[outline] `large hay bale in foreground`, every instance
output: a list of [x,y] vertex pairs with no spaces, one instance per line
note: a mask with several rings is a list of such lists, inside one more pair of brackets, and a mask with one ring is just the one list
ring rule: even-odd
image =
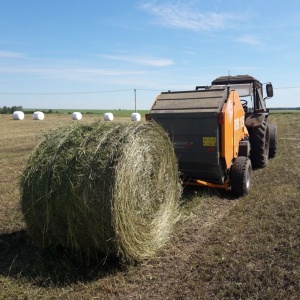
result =
[[62,245],[79,253],[86,253],[90,257],[96,257],[101,252],[107,255],[114,254],[127,261],[134,261],[153,256],[158,249],[165,244],[178,217],[178,202],[181,192],[176,159],[172,144],[163,129],[157,125],[150,123],[146,124],[134,123],[121,124],[108,122],[87,124],[76,124],[55,129],[47,134],[44,141],[34,149],[25,169],[21,181],[21,205],[29,234],[35,243],[41,247]]

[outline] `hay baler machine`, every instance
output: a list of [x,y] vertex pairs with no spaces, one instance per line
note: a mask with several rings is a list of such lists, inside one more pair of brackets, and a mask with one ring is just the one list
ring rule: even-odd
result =
[[[153,120],[160,124],[168,133],[173,143],[178,160],[179,168],[184,184],[191,185],[201,185],[229,190],[239,197],[249,193],[252,173],[252,160],[257,167],[264,167],[270,153],[276,154],[276,126],[270,127],[267,122],[268,111],[264,105],[265,101],[262,97],[262,86],[254,77],[246,76],[224,76],[213,81],[211,86],[197,86],[195,90],[175,92],[163,92],[158,96],[146,117],[148,121]],[[266,84],[268,98],[273,95],[272,84]],[[241,96],[250,98],[254,104],[252,109],[245,100],[241,100]],[[272,135],[272,144],[269,140]]]

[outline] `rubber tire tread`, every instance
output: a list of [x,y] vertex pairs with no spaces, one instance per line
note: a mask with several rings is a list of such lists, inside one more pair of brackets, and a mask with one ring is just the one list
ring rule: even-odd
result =
[[266,120],[264,120],[261,125],[250,134],[249,140],[251,145],[250,156],[253,168],[261,168],[266,167],[268,163],[269,153],[269,135],[268,124]]
[[269,148],[269,158],[274,158],[276,156],[277,146],[277,125],[275,124],[269,124],[269,133],[270,137]]
[[[244,156],[240,156],[235,159],[231,168],[231,190],[234,195],[239,196],[243,196],[249,193],[251,184],[252,167],[251,160],[248,158]],[[248,186],[247,182],[247,179],[249,175],[251,177],[249,178],[250,182]]]

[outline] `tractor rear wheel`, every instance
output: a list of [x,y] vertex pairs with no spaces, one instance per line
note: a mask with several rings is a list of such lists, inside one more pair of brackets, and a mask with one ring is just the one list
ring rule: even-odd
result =
[[266,167],[268,163],[269,153],[269,147],[270,139],[268,123],[265,119],[260,126],[252,131],[250,135],[249,139],[251,146],[250,156],[253,168],[261,168]]
[[277,125],[273,124],[269,124],[269,133],[270,137],[269,148],[269,158],[274,158],[276,156],[277,144]]
[[231,180],[231,189],[234,195],[239,196],[243,196],[249,193],[251,183],[252,167],[250,159],[244,156],[240,156],[235,159],[231,168],[231,174],[230,172]]

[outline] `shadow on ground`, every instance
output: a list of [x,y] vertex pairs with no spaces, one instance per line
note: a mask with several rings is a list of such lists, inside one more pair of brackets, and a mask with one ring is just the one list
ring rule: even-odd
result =
[[182,199],[184,199],[184,201],[191,201],[196,197],[215,197],[226,200],[235,200],[239,198],[235,196],[229,191],[227,191],[223,189],[214,188],[201,186],[192,186],[186,185],[183,190]]
[[114,258],[108,259],[103,257],[95,261],[90,261],[82,257],[77,257],[71,254],[65,249],[61,248],[57,249],[45,249],[41,250],[34,245],[24,230],[11,233],[0,234],[0,275],[16,278],[25,277],[34,284],[41,286],[47,286],[51,285],[64,286],[78,281],[85,282],[92,281],[124,270],[125,266],[119,260]]
[[[98,261],[90,261],[81,256],[75,255],[64,248],[48,249],[41,250],[35,246],[27,235],[25,229],[10,233],[0,233],[0,275],[15,278],[23,277],[29,280],[33,284],[44,287],[50,285],[63,286],[78,282],[88,282],[112,275],[126,270],[126,265],[119,260],[115,258],[99,257]],[[182,202],[187,202],[192,201],[196,197],[216,197],[222,200],[232,200],[236,199],[230,193],[223,190],[204,187],[186,186],[183,191]]]

